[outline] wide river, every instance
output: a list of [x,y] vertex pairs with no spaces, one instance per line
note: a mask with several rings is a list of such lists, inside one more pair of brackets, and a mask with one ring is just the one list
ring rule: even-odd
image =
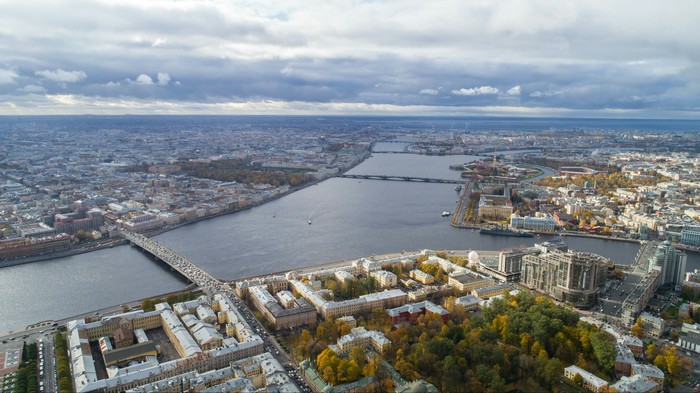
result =
[[[182,227],[158,236],[157,240],[183,254],[215,276],[229,280],[351,258],[403,250],[434,249],[460,249],[497,250],[522,244],[531,245],[546,238],[516,238],[482,235],[475,231],[453,228],[440,212],[454,209],[457,196],[455,185],[334,178],[255,208]],[[41,320],[62,318],[105,307],[184,288],[186,282],[131,247],[121,246],[92,253],[0,269],[0,332],[20,328]],[[457,179],[460,172],[449,170],[447,166],[477,159],[469,156],[424,156],[404,154],[375,154],[350,172],[356,174],[375,174]],[[569,248],[598,253],[617,262],[630,263],[638,250],[638,244],[605,240],[567,237]],[[700,268],[700,255],[690,254],[687,269]],[[381,151],[401,150],[402,145],[385,143],[374,148]]]

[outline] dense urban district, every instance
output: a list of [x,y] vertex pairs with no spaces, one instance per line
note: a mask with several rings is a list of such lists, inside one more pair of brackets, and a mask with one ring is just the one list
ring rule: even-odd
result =
[[[197,392],[201,391],[244,392],[526,392],[555,391],[632,392],[697,391],[700,384],[700,271],[686,271],[687,254],[700,251],[698,134],[694,132],[627,131],[583,128],[528,131],[436,129],[419,122],[402,124],[300,118],[285,125],[266,119],[231,125],[112,127],[48,127],[40,122],[22,122],[0,132],[0,263],[5,266],[127,243],[157,258],[190,281],[192,291],[120,305],[115,309],[74,318],[67,323],[47,322],[2,338],[0,390],[11,392]],[[371,257],[230,282],[222,282],[150,236],[195,221],[252,207],[336,175],[383,181],[452,182],[461,196],[445,225],[479,230],[483,236],[550,236],[532,246],[495,250],[423,250]],[[464,165],[451,165],[458,180],[345,173],[373,154],[465,155]],[[593,253],[568,249],[566,236],[592,236],[640,243],[639,252],[628,266]]]

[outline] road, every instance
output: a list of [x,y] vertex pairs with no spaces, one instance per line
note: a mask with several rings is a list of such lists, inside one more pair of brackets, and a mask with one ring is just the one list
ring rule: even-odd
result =
[[285,369],[292,380],[300,389],[300,391],[304,391],[311,392],[310,388],[300,376],[297,363],[292,360],[289,355],[282,346],[270,332],[261,324],[250,310],[240,298],[238,298],[234,291],[230,291],[229,296],[238,310],[252,330],[259,334],[262,339],[263,339],[266,351],[270,352],[273,356]]

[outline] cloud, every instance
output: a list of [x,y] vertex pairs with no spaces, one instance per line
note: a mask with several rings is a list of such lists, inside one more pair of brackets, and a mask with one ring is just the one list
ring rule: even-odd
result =
[[30,84],[23,87],[19,89],[16,90],[29,93],[40,93],[48,91],[43,87],[39,85]]
[[[167,73],[158,72],[156,76],[156,81],[150,76],[146,74],[139,74],[134,81],[128,78],[126,80],[127,84],[136,85],[151,86],[153,85],[166,86],[170,83],[171,79],[170,75]],[[121,84],[118,82],[109,82],[106,86],[115,87]],[[175,84],[179,84],[176,81]]]
[[87,74],[82,71],[66,71],[59,68],[54,71],[48,70],[38,71],[34,74],[41,77],[41,78],[49,80],[60,83],[73,83],[81,81],[87,78]]
[[139,74],[134,83],[142,85],[153,85],[154,83],[152,78],[148,75],[144,74]]
[[151,47],[157,47],[161,45],[166,43],[167,41],[167,39],[160,38],[156,38],[151,45]]
[[519,96],[521,93],[521,86],[517,85],[507,90],[506,95],[513,96]]
[[168,84],[170,82],[171,78],[168,73],[160,73],[160,71],[157,75],[157,81],[159,85],[164,86]]
[[0,69],[0,84],[13,84],[15,83],[15,79],[19,77],[18,76],[17,73],[12,70],[8,69]]
[[[697,111],[700,118],[700,50],[698,46],[700,1],[679,0],[683,6],[671,7],[652,1],[619,0],[611,4],[549,0],[509,0],[486,2],[447,0],[438,8],[423,0],[340,2],[309,0],[305,2],[192,0],[172,1],[106,0],[102,1],[74,0],[72,8],[47,0],[38,0],[5,6],[0,30],[2,58],[0,65],[0,94],[23,109],[19,102],[40,99],[40,86],[52,93],[58,83],[62,93],[80,97],[134,101],[134,105],[147,105],[148,100],[208,105],[211,101],[265,101],[303,103],[351,103],[380,106],[476,107],[514,102],[544,113],[546,109],[599,110]],[[38,34],[33,27],[40,25],[47,35]]]
[[548,90],[546,91],[534,91],[534,92],[530,94],[530,97],[538,98],[545,97],[552,97],[561,96],[565,94],[563,90]]
[[467,96],[490,95],[495,95],[499,93],[499,89],[491,86],[482,86],[480,87],[468,88],[464,88],[453,90],[452,91],[453,94],[463,96]]

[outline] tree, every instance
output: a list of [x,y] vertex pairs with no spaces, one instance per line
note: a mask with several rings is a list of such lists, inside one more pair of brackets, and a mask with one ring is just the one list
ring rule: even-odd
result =
[[341,359],[338,364],[336,371],[336,378],[339,383],[343,383],[350,382],[348,376],[349,361],[346,359]]
[[331,385],[335,385],[336,383],[336,374],[332,367],[328,366],[326,366],[323,370],[323,379]]
[[359,368],[363,368],[366,362],[365,354],[363,349],[361,347],[357,346],[353,346],[350,351],[350,352],[348,356],[350,360],[355,362],[355,363]]
[[596,331],[590,335],[590,339],[594,354],[600,366],[604,371],[609,373],[613,370],[617,351],[612,338],[602,331]]
[[357,380],[361,374],[361,371],[359,365],[353,360],[351,360],[348,366],[346,371],[347,381],[350,382]]
[[680,358],[677,353],[675,346],[665,346],[655,358],[653,364],[658,367],[667,374],[671,385],[674,385],[685,379],[692,369],[692,362],[686,358]]
[[630,328],[630,330],[631,334],[641,339],[643,336],[643,322],[640,317],[638,317],[635,324]]
[[87,232],[81,229],[79,229],[74,233],[74,237],[78,239],[80,241],[82,241],[88,238],[88,236]]

